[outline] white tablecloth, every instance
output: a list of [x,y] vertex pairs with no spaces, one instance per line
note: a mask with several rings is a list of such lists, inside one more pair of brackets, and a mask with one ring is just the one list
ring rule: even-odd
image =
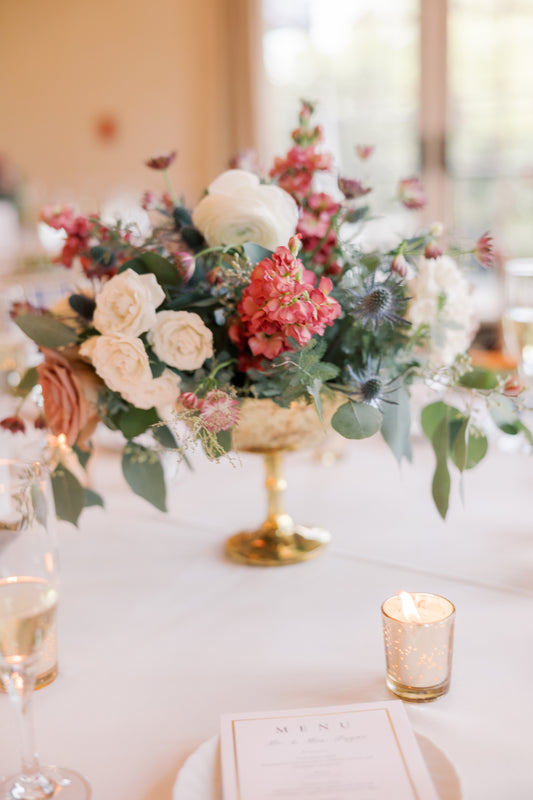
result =
[[[430,704],[405,704],[413,727],[446,754],[460,778],[463,797],[469,800],[529,800],[533,795],[533,756],[531,716],[533,705],[533,461],[527,455],[506,453],[494,445],[486,461],[465,477],[465,507],[455,491],[447,523],[441,521],[429,498],[433,457],[426,443],[417,443],[414,464],[399,468],[384,444],[379,439],[346,445],[345,456],[328,468],[304,452],[286,457],[287,508],[298,521],[324,525],[332,531],[333,542],[322,557],[300,565],[263,569],[236,565],[223,559],[223,543],[227,535],[264,519],[263,467],[260,457],[244,456],[241,467],[194,458],[195,472],[182,470],[172,489],[169,515],[163,515],[129,492],[121,478],[118,453],[99,453],[93,472],[94,486],[106,495],[107,508],[86,510],[78,531],[65,523],[60,526],[63,587],[59,618],[60,674],[52,685],[34,695],[37,736],[42,762],[63,764],[83,772],[92,783],[96,800],[170,800],[178,769],[201,742],[216,733],[221,712],[333,705],[392,698],[384,683],[384,657],[380,615],[380,602],[400,589],[444,594],[457,608],[453,677],[449,694]],[[18,733],[7,697],[0,697],[0,773],[18,768]]]

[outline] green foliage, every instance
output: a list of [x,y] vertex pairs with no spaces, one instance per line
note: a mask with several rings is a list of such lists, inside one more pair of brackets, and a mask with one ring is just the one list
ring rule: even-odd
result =
[[120,413],[118,419],[118,424],[119,428],[126,439],[132,439],[146,431],[150,426],[155,425],[160,421],[155,408],[151,408],[147,410],[137,408],[131,405],[127,410]]
[[146,274],[150,273],[154,275],[162,286],[168,285],[173,286],[177,286],[181,284],[182,280],[175,266],[169,261],[156,253],[150,252],[145,252],[122,264],[117,271],[121,273],[130,268],[138,274]]
[[77,526],[79,517],[85,505],[85,490],[73,473],[68,470],[60,463],[52,473],[51,477],[52,487],[57,515],[60,519],[65,520]]
[[122,472],[132,491],[162,511],[166,511],[166,488],[163,469],[158,454],[143,446],[133,442],[128,442],[123,452],[122,459]]
[[381,434],[399,463],[405,457],[408,461],[412,461],[412,452],[410,440],[410,430],[411,418],[408,392],[403,386],[387,396],[387,400],[393,401],[389,403],[384,402],[382,411],[383,417],[381,428]]
[[252,242],[248,242],[243,245],[243,249],[246,256],[250,261],[254,265],[267,258],[271,258],[272,254],[272,251],[262,246]]
[[77,339],[76,331],[72,328],[62,323],[49,314],[44,315],[22,314],[15,317],[15,322],[21,330],[39,346],[53,349],[57,349],[75,343]]
[[494,372],[478,367],[466,373],[459,378],[459,384],[464,387],[488,391],[495,389],[498,385],[498,379]]
[[25,372],[17,387],[13,389],[13,393],[18,397],[25,397],[28,395],[38,382],[38,373],[36,368],[32,367]]
[[103,497],[91,489],[85,488],[85,507],[96,506],[104,507]]
[[371,437],[381,428],[382,416],[378,409],[368,404],[362,403],[357,403],[348,399],[348,402],[342,405],[334,414],[331,421],[332,427],[342,436],[349,439],[362,439]]
[[156,441],[166,449],[170,450],[174,450],[178,449],[178,444],[172,431],[167,425],[157,424],[152,429],[152,433]]
[[488,406],[492,419],[500,430],[509,435],[517,435],[522,433],[530,444],[533,446],[533,435],[530,429],[519,419],[515,400],[506,396],[496,395],[489,398],[488,402]]
[[456,408],[439,401],[424,408],[421,417],[423,431],[432,444],[436,459],[436,465],[432,485],[433,498],[440,515],[445,518],[448,510],[451,481],[449,469],[449,461],[462,473],[476,466],[486,455],[488,448],[488,442],[484,434],[471,423],[470,417],[463,414]]

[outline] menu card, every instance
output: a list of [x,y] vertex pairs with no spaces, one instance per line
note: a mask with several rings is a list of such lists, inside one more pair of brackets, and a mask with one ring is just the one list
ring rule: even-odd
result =
[[221,721],[221,756],[224,800],[352,800],[439,800],[402,703],[394,700],[333,707],[222,715]]

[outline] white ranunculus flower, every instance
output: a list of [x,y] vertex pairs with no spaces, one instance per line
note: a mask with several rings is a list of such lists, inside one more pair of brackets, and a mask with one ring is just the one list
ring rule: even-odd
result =
[[195,370],[202,366],[206,359],[213,356],[213,334],[197,314],[185,311],[175,311],[169,310],[160,312],[156,316],[155,324],[149,332],[148,339],[159,359],[169,365],[182,370]]
[[136,407],[142,409],[149,409],[153,407],[171,407],[175,405],[179,392],[180,377],[170,370],[165,370],[161,376],[136,385],[134,388],[122,391],[122,397]]
[[106,335],[92,337],[84,342],[80,348],[80,354],[90,360],[99,376],[112,391],[118,392],[122,395],[133,392],[136,387],[151,380],[152,376],[146,351],[142,340],[137,337]]
[[154,322],[157,308],[166,297],[153,274],[139,275],[130,268],[108,280],[96,298],[96,307],[93,320],[95,328],[101,333],[108,335],[121,335],[135,337],[148,330]]
[[470,345],[474,329],[474,306],[469,284],[462,274],[454,260],[447,255],[434,259],[420,258],[417,276],[408,283],[409,293],[413,298],[409,308],[408,317],[415,327],[422,325],[429,325],[431,338],[430,361],[436,366],[452,364],[456,357],[466,351]]
[[258,177],[254,174],[243,170],[236,169],[226,171],[216,178],[208,187],[208,194],[198,203],[193,213],[193,223],[202,233],[210,246],[237,245],[251,241],[273,250],[280,245],[286,245],[295,232],[298,219],[298,207],[292,197],[280,187],[261,184]]

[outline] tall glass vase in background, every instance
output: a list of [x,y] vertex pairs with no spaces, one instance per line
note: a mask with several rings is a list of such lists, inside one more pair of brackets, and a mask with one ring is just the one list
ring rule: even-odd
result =
[[20,773],[0,780],[0,797],[4,800],[39,800],[52,797],[64,800],[85,800],[91,797],[91,788],[83,777],[68,769],[41,766],[35,749],[31,711],[34,685],[39,672],[43,651],[55,626],[59,591],[58,561],[55,536],[55,511],[49,478],[42,464],[11,460],[0,460],[0,673],[2,681],[19,714],[21,734],[22,764]]
[[525,386],[533,389],[533,258],[510,259],[505,266],[504,291],[504,307],[502,319],[503,334],[506,347],[510,354],[516,359],[519,374]]

